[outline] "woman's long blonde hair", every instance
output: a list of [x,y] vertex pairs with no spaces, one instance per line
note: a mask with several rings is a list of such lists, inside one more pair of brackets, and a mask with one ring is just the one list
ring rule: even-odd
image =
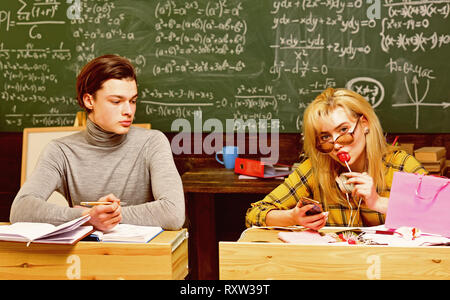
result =
[[313,191],[315,197],[319,196],[324,201],[329,201],[337,203],[346,203],[343,195],[336,186],[335,179],[341,166],[328,155],[319,152],[316,148],[316,140],[319,130],[318,126],[322,118],[327,116],[338,107],[342,107],[347,114],[355,119],[364,115],[368,122],[368,127],[369,131],[366,135],[366,148],[367,172],[373,179],[378,191],[385,190],[385,182],[384,165],[382,159],[390,150],[385,140],[379,120],[369,102],[359,94],[347,89],[338,89],[328,88],[318,96],[306,109],[304,113],[303,120],[304,150],[306,155],[311,161],[314,176],[317,184]]

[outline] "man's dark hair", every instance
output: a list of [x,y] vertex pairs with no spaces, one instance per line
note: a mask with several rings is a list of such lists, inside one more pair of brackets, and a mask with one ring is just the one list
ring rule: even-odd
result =
[[77,78],[76,86],[77,92],[77,100],[80,106],[88,112],[91,111],[84,105],[83,96],[87,93],[93,96],[95,96],[96,91],[102,88],[102,84],[109,79],[129,79],[137,82],[134,68],[128,59],[116,55],[104,55],[94,59],[84,66]]

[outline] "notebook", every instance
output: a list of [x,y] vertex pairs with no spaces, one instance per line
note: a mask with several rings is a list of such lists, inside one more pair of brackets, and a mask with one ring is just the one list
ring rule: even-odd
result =
[[312,230],[305,230],[307,231],[295,232],[278,232],[278,238],[285,242],[290,243],[309,245],[327,244],[336,240],[326,235],[323,235],[316,231]]
[[93,231],[93,226],[81,226],[90,219],[90,215],[85,216],[81,217],[57,226],[46,223],[22,222],[17,222],[11,225],[4,225],[0,226],[0,240],[5,241],[26,242],[27,246],[31,243],[69,244],[74,244],[81,239]]
[[127,224],[119,224],[111,230],[106,232],[96,231],[90,235],[96,237],[98,241],[107,242],[117,242],[140,243],[147,243],[162,232],[163,232],[163,228],[156,226],[143,226]]

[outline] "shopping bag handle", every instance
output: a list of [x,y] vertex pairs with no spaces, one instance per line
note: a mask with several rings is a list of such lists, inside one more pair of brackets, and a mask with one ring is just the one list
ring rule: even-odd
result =
[[[419,182],[418,184],[415,192],[416,198],[421,198],[419,199],[425,200],[425,197],[424,197],[420,195],[420,191],[422,183],[424,176],[423,174],[419,174]],[[446,180],[444,184],[438,189],[433,198],[431,201],[432,202],[434,202],[436,198],[440,191],[441,191],[449,184],[450,180]]]

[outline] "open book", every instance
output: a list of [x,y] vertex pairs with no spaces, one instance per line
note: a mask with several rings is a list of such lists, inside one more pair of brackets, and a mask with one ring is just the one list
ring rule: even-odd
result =
[[142,243],[146,243],[148,242],[162,232],[163,232],[163,228],[156,226],[142,226],[127,224],[118,224],[111,230],[106,232],[96,231],[91,234],[91,236],[95,236],[99,241],[108,242],[119,242]]
[[51,224],[45,223],[18,222],[11,225],[4,225],[0,226],[0,240],[5,241],[27,242],[27,246],[31,243],[69,244],[73,244],[75,243],[93,231],[93,226],[81,226],[89,220],[91,216],[87,215],[82,217],[81,217],[57,226]]

